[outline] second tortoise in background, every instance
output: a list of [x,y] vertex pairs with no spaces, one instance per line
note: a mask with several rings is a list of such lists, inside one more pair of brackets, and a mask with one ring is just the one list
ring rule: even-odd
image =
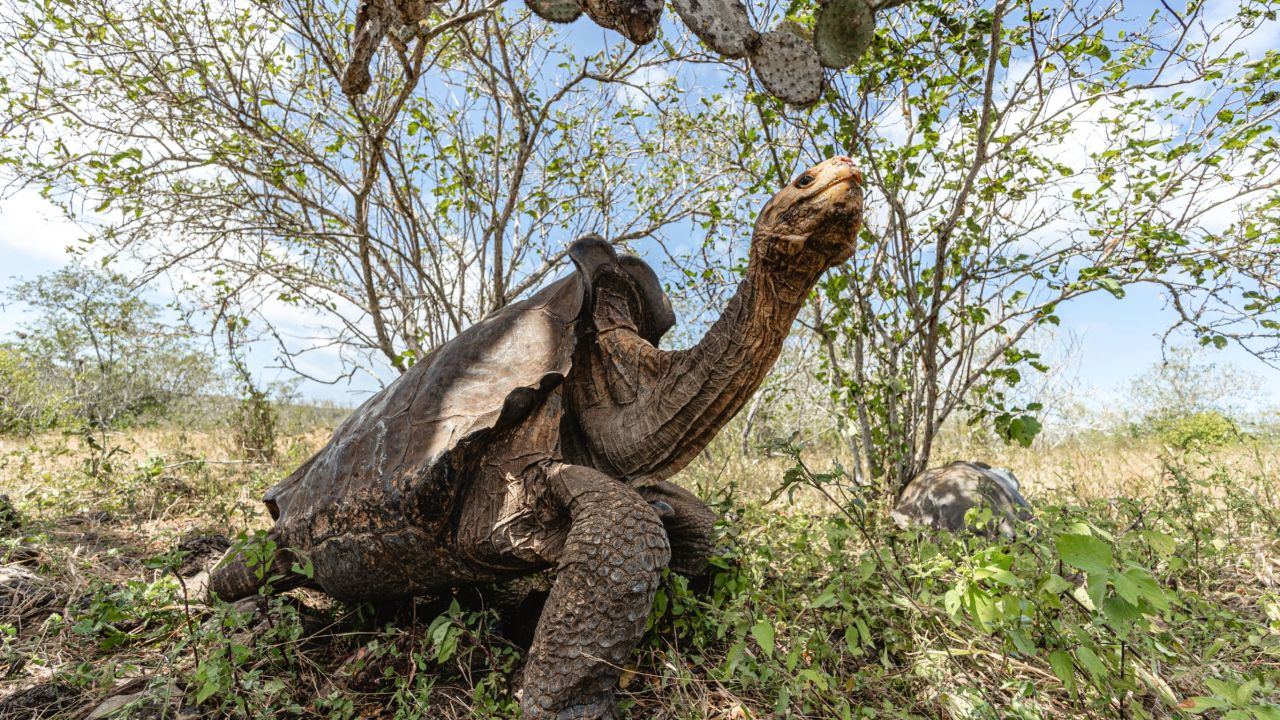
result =
[[1006,538],[1014,536],[1017,523],[1032,519],[1030,504],[1020,495],[1018,481],[1010,471],[978,462],[955,461],[947,465],[922,472],[907,484],[899,496],[891,517],[900,527],[919,525],[956,532],[970,529],[966,522],[966,513],[973,507],[985,507],[991,510],[993,517],[990,528]]

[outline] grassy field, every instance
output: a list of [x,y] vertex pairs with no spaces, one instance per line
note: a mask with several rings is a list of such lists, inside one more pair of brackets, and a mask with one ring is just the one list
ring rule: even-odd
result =
[[[622,678],[621,696],[632,718],[928,718],[1175,717],[1280,718],[1280,447],[1251,441],[1204,452],[1170,450],[1147,441],[1097,438],[1026,449],[952,442],[934,460],[980,459],[1013,469],[1039,513],[1035,528],[1006,544],[898,530],[888,523],[886,501],[831,472],[830,452],[744,457],[729,443],[717,444],[677,479],[715,504],[723,519],[713,575],[693,588],[676,576],[664,581],[644,640]],[[141,428],[90,445],[75,437],[0,438],[0,484],[22,519],[0,542],[5,555],[0,593],[0,717],[246,717],[517,718],[511,683],[519,670],[529,620],[498,612],[471,593],[392,607],[342,606],[308,590],[211,608],[195,595],[193,576],[218,557],[229,539],[267,527],[261,493],[323,442],[328,429],[318,427],[284,437],[272,464],[239,460],[228,433]]]

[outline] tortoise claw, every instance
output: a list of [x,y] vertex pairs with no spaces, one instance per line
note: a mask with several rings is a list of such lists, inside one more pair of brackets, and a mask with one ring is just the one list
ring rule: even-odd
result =
[[670,504],[663,500],[659,499],[649,501],[649,504],[654,510],[660,519],[666,519],[675,517],[675,510]]

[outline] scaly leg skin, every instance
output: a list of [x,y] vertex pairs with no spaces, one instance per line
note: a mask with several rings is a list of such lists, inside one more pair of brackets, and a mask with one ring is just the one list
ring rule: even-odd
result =
[[[263,584],[263,580],[258,577],[257,568],[250,567],[236,549],[232,547],[210,573],[208,592],[211,597],[215,597],[225,602],[232,602],[257,593]],[[273,556],[272,567],[264,574],[265,578],[277,578],[271,588],[276,592],[281,592],[306,585],[307,579],[291,570],[294,559],[292,553],[284,549],[278,549]],[[278,542],[273,532],[270,537]]]
[[707,569],[707,559],[712,550],[712,533],[716,519],[715,513],[691,492],[670,482],[665,481],[638,489],[639,494],[653,506],[662,508],[659,512],[671,546],[671,556],[670,567],[672,571],[689,578],[699,576]]
[[619,717],[614,692],[619,676],[641,636],[663,568],[671,557],[666,533],[654,510],[636,491],[590,468],[555,464],[546,474],[555,494],[569,510],[572,524],[559,562],[557,576],[536,631],[523,678],[521,704],[525,720],[611,720]]

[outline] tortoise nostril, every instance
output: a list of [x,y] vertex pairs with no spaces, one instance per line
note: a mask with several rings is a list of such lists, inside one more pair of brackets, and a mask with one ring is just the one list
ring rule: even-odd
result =
[[855,168],[852,172],[852,176],[854,181],[857,185],[862,186],[864,182],[863,174],[860,170]]

